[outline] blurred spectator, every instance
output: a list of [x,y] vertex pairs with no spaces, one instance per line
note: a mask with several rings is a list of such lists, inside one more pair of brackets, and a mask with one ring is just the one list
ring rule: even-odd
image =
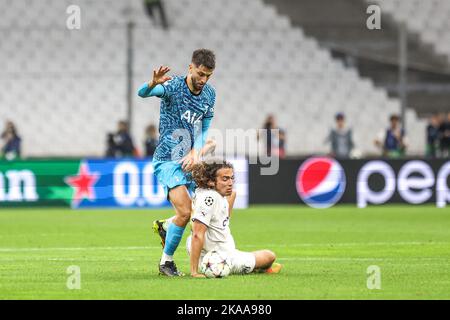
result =
[[118,131],[114,134],[108,134],[107,139],[107,150],[106,155],[109,157],[121,158],[122,157],[130,157],[135,155],[135,150],[134,146],[133,141],[129,133],[129,129],[127,121],[120,121],[118,125]]
[[[277,155],[281,158],[285,157],[285,150],[286,134],[284,130],[277,127],[274,116],[272,115],[268,115],[263,125],[264,133],[264,137],[266,148],[266,153],[268,156]],[[258,132],[258,140],[261,138]],[[275,130],[277,131],[270,131]]]
[[8,121],[5,126],[5,130],[2,132],[1,137],[4,143],[1,149],[1,157],[7,160],[12,160],[20,158],[21,154],[21,139],[18,135],[17,131],[14,124],[10,121]]
[[392,115],[390,118],[390,127],[386,129],[386,131],[380,133],[375,141],[375,145],[382,148],[382,155],[388,157],[393,158],[397,158],[405,155],[407,144],[405,136],[405,131],[400,125],[400,119],[398,115]]
[[447,115],[446,120],[444,115],[443,119],[444,118],[441,124],[440,129],[440,146],[441,156],[445,158],[450,157],[450,111]]
[[279,138],[278,145],[279,157],[281,158],[285,158],[286,154],[285,148],[286,140],[286,135],[284,130],[283,129],[279,129]]
[[438,157],[439,151],[440,142],[440,138],[441,120],[438,114],[435,114],[430,117],[426,132],[427,136],[426,155],[426,157],[434,158]]
[[157,133],[156,126],[152,124],[153,125],[149,125],[146,129],[145,150],[145,156],[148,157],[153,157],[153,155],[156,149],[158,142],[158,138]]
[[168,21],[165,13],[164,4],[163,6],[162,0],[144,0],[144,4],[148,15],[152,20],[155,20],[154,9],[157,9],[159,12],[162,27],[166,30],[169,28]]
[[351,152],[354,147],[352,136],[352,130],[346,127],[345,121],[345,117],[343,113],[338,113],[335,117],[336,124],[336,128],[331,129],[330,133],[326,139],[326,142],[331,143],[331,156],[338,158],[349,158]]
[[116,157],[115,152],[116,152],[114,138],[114,134],[110,133],[108,133],[107,136],[107,146],[106,157],[111,158],[112,158]]

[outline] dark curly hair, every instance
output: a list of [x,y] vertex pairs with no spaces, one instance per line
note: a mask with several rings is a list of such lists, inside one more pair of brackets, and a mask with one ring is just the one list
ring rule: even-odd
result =
[[207,184],[211,181],[215,182],[217,175],[218,170],[222,169],[227,168],[233,169],[233,165],[228,162],[224,161],[218,161],[206,162],[204,161],[195,165],[192,171],[192,177],[196,184],[198,188],[208,189],[213,188]]
[[213,51],[206,49],[198,49],[193,52],[192,59],[192,63],[194,63],[198,68],[201,64],[202,65],[209,69],[215,69],[215,55]]

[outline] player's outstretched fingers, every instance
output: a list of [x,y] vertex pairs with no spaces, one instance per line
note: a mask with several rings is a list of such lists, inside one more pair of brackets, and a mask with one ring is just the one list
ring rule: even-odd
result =
[[186,171],[188,165],[190,160],[187,158],[183,159],[182,160],[182,170],[185,171]]
[[170,70],[171,69],[167,66],[165,67],[164,67],[162,71],[162,75],[164,75],[162,81],[163,82],[165,82],[172,79],[171,78],[170,76],[166,76],[166,75]]
[[186,170],[187,172],[191,172],[193,168],[195,163],[193,163],[195,162],[190,160],[188,164],[186,166]]
[[164,74],[170,71],[170,68],[167,66],[165,66],[162,71]]

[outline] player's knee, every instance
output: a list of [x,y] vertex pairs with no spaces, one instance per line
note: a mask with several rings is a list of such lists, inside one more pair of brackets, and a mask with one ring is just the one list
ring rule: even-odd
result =
[[270,263],[272,263],[276,260],[276,256],[275,253],[269,250],[265,250],[265,253],[267,258]]
[[179,210],[178,212],[178,216],[181,221],[185,224],[187,224],[189,221],[191,214],[191,210]]

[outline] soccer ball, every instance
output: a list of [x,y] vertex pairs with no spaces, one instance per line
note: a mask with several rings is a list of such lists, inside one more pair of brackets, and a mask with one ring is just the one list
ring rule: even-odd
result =
[[210,251],[203,257],[201,265],[201,272],[208,278],[221,278],[225,277],[229,275],[231,270],[231,264],[228,257],[224,254],[217,251]]

